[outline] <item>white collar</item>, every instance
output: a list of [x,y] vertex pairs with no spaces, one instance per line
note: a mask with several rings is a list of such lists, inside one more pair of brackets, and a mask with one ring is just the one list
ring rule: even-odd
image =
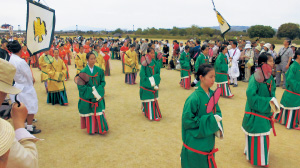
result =
[[88,66],[90,70],[92,74],[93,72],[93,68],[95,67],[91,68],[88,64]]

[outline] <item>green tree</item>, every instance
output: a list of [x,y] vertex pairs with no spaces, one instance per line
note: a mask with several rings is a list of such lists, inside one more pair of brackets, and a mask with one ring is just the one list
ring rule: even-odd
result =
[[123,31],[119,28],[117,29],[113,32],[113,34],[120,33],[118,34],[123,34]]
[[149,34],[152,35],[157,35],[158,34],[158,30],[153,27],[149,29]]
[[197,34],[198,36],[201,35],[201,30],[198,26],[194,25],[190,26],[192,27],[186,29],[188,35],[192,35],[194,38]]
[[296,38],[297,37],[299,37],[300,39],[300,32],[299,25],[294,23],[285,23],[287,24],[282,24],[279,28],[277,33],[277,37],[279,38],[283,37],[287,37],[291,39],[292,40]]
[[187,34],[187,33],[186,29],[180,29],[179,31],[179,35],[182,36],[188,35]]
[[207,35],[211,37],[214,35],[215,31],[215,30],[211,28],[206,27],[202,29],[201,28],[201,33]]
[[170,33],[169,32],[167,29],[159,29],[158,32],[158,34],[162,35],[166,35]]
[[179,34],[179,28],[175,27],[172,27],[174,28],[170,31],[170,35],[171,33],[174,37],[175,36]]
[[258,37],[263,38],[271,38],[275,35],[275,31],[272,27],[268,26],[260,25],[254,25],[256,26],[251,26],[248,30],[248,34],[250,38]]
[[140,35],[141,35],[143,31],[141,30],[143,29],[139,28],[135,31],[135,34]]

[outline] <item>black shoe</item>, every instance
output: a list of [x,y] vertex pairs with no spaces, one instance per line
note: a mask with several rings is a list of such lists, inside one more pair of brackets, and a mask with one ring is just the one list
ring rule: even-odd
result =
[[233,87],[238,87],[237,83],[236,85],[235,83]]
[[33,119],[33,123],[36,123],[38,120],[37,119]]
[[234,83],[230,83],[230,85],[234,85]]
[[196,85],[193,81],[191,84],[191,87],[195,87]]
[[32,131],[26,130],[30,133],[33,134],[37,134],[41,132],[41,130],[35,128],[34,127]]

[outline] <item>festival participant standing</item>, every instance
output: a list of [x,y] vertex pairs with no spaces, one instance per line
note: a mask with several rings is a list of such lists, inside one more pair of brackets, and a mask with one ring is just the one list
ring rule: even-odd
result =
[[59,56],[63,61],[64,62],[67,69],[67,72],[65,80],[66,80],[70,78],[69,73],[68,64],[67,66],[68,62],[67,58],[68,60],[68,58],[66,53],[64,49],[64,44],[61,44],[59,47]]
[[[22,59],[20,57],[22,52],[21,50],[21,46],[17,40],[13,40],[15,41],[9,42],[7,46],[9,51],[12,52],[11,58],[10,58],[9,62],[14,65],[16,69],[16,73],[14,77],[15,82],[14,86],[19,89],[23,91],[22,92],[18,94],[18,100],[23,103],[24,103],[28,111],[27,122],[27,130],[32,134],[36,134],[41,132],[41,130],[37,129],[32,125],[34,117],[34,116],[38,111],[38,102],[37,95],[35,89],[33,85],[35,82],[34,78],[32,75],[30,68],[26,62]],[[12,100],[12,103],[15,102],[15,95],[10,95],[10,99]]]
[[26,44],[23,44],[21,58],[25,60],[27,64],[29,60],[30,59],[30,55],[27,49],[27,48]]
[[139,66],[138,62],[139,62],[137,54],[135,50],[135,45],[131,43],[130,48],[126,53],[124,57],[125,63],[125,83],[133,85],[134,84],[135,84],[137,73],[139,70]]
[[6,39],[2,39],[1,42],[0,54],[0,58],[4,59],[5,60],[9,61],[10,57],[9,50],[8,52],[7,47],[8,41]]
[[214,67],[215,67],[216,75],[216,79],[217,87],[221,88],[222,90],[221,95],[225,97],[229,97],[230,98],[234,96],[231,92],[231,90],[229,84],[228,66],[228,60],[226,55],[228,52],[228,50],[226,46],[222,46],[219,51],[219,54],[216,60]]
[[215,138],[216,136],[221,139],[223,139],[223,135],[222,116],[221,111],[217,103],[215,112],[206,113],[207,103],[214,92],[210,88],[214,85],[215,79],[215,72],[212,66],[208,64],[201,64],[196,74],[200,81],[200,87],[191,94],[187,99],[184,106],[182,116],[182,137],[183,145],[181,153],[181,168],[194,168],[198,167],[205,168],[216,168],[217,166],[214,158],[214,154],[219,150],[215,148]]
[[151,58],[151,63],[146,63],[149,65],[144,66],[143,63],[141,68],[140,75],[140,98],[142,102],[142,109],[144,116],[150,120],[159,121],[161,117],[162,119],[161,113],[157,99],[158,99],[158,87],[160,83],[161,80],[160,75],[160,68],[158,63],[154,60],[155,58],[155,54],[154,49],[150,47],[150,48],[147,49],[147,52],[146,57]]
[[[273,76],[271,75],[272,71],[273,65],[274,67],[273,58],[269,53],[264,53],[259,56],[258,61],[258,67],[255,73],[259,74],[253,74],[250,78],[248,86],[246,93],[247,95],[247,99],[243,121],[242,125],[242,129],[245,133],[246,143],[244,151],[247,160],[249,160],[252,165],[259,166],[263,166],[267,167],[269,164],[269,144],[270,146],[269,137],[272,128],[275,136],[276,135],[274,127],[273,114],[271,111],[271,105],[278,103],[275,97],[275,93],[276,87]],[[264,76],[262,73],[263,66],[269,66],[268,70],[263,70]],[[258,80],[262,79],[262,81]]]
[[[197,57],[195,65],[195,72],[197,72],[199,67],[201,66],[199,65],[205,64],[209,64],[209,46],[205,45],[204,44],[201,48],[201,52],[200,56]],[[196,79],[194,81],[191,85],[192,87],[196,86],[198,87],[200,86],[200,82],[199,84],[196,76]]]
[[107,42],[106,40],[103,44],[103,47],[101,49],[100,55],[102,55],[105,62],[105,76],[110,76],[110,61],[109,63],[110,55],[110,50],[107,46]]
[[44,60],[48,60],[49,61],[53,59],[51,55],[49,55],[49,51],[45,51],[45,53],[41,56],[40,56],[39,60],[39,64],[41,68],[41,82],[43,82],[45,86],[46,91],[48,94],[48,75],[46,71],[47,71],[47,67],[48,63]]
[[181,53],[179,61],[180,61],[181,69],[181,78],[180,85],[185,89],[190,89],[191,83],[191,70],[190,61],[191,59],[189,53],[189,47],[187,44],[184,48],[184,51]]
[[81,70],[85,67],[87,63],[86,62],[86,53],[83,52],[84,50],[83,46],[79,46],[79,51],[76,55],[75,60],[75,64],[77,69],[76,74],[79,74]]
[[165,42],[163,49],[163,58],[162,56],[163,62],[163,67],[164,67],[168,66],[168,62],[169,52],[169,48]]
[[67,60],[67,64],[70,65],[71,65],[71,52],[70,47],[71,49],[71,45],[68,39],[67,42],[64,46],[64,50],[66,54]]
[[232,47],[233,48],[229,50],[229,58],[230,62],[229,69],[230,83],[231,81],[230,85],[235,85],[232,87],[236,87],[238,86],[237,79],[239,76],[240,75],[238,63],[239,63],[239,59],[241,54],[240,50],[237,47],[237,41],[233,41]]
[[85,53],[89,53],[90,51],[90,41],[88,40],[84,43],[86,44],[82,47],[84,47],[84,51]]
[[87,84],[83,85],[78,85],[79,95],[78,109],[80,114],[81,120],[81,129],[87,128],[87,132],[90,134],[98,133],[101,134],[106,134],[109,128],[105,115],[105,99],[104,101],[105,90],[104,88],[106,83],[105,78],[104,71],[99,67],[95,66],[96,58],[94,54],[91,52],[86,55],[88,64],[80,73],[85,73],[89,76],[89,80]]
[[288,70],[286,74],[286,90],[285,90],[281,100],[281,110],[280,114],[276,117],[277,121],[284,125],[289,129],[293,128],[299,130],[300,130],[300,49],[295,52],[294,60],[295,60],[291,65]]
[[122,64],[122,72],[125,73],[124,58],[125,52],[129,50],[127,43],[127,41],[125,40],[123,45],[120,49],[120,53]]
[[95,45],[94,48],[94,50],[92,51],[96,57],[96,61],[95,66],[96,66],[100,67],[105,73],[105,61],[102,55],[104,53],[100,54],[101,50],[100,52],[100,47],[99,45]]
[[63,61],[59,56],[59,52],[56,48],[54,51],[54,59],[52,60],[50,60],[50,64],[47,65],[47,72],[49,77],[48,80],[48,92],[47,103],[51,103],[53,105],[57,104],[64,105],[68,105],[68,102],[66,90],[64,82],[65,79],[67,74],[67,70],[66,65]]

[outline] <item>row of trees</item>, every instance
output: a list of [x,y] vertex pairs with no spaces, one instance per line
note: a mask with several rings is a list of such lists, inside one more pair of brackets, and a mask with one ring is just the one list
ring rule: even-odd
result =
[[[186,28],[182,28],[174,27],[171,29],[157,29],[153,27],[144,29],[138,28],[134,33],[133,31],[127,32],[124,31],[119,28],[112,32],[114,34],[118,33],[121,34],[125,33],[130,34],[135,33],[133,34],[140,35],[162,35],[183,36],[187,36],[194,37],[204,35],[211,37],[221,35],[221,31],[219,30],[214,29],[206,27],[205,28],[201,28],[195,25],[190,26],[192,27]],[[276,32],[271,26],[257,25],[253,26],[252,26],[246,31],[248,32],[235,31],[231,31],[226,34],[226,35],[233,36],[240,36],[238,35],[248,36],[251,38],[257,38],[255,37],[264,38],[271,38],[275,36]],[[287,24],[282,24],[279,28],[277,32],[277,36],[278,38],[287,37],[291,39],[300,38],[300,27],[298,24],[292,23],[285,23]]]

